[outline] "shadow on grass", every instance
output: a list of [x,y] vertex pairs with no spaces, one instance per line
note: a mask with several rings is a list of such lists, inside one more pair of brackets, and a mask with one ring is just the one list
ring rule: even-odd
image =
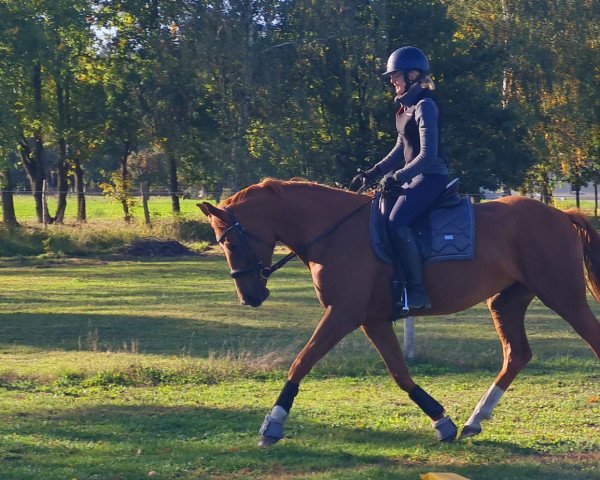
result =
[[257,430],[264,412],[208,407],[165,407],[149,405],[122,406],[106,404],[90,408],[73,409],[67,413],[47,411],[20,415],[0,424],[0,478],[38,478],[41,471],[46,479],[65,478],[146,478],[151,471],[156,478],[282,478],[303,475],[316,475],[323,478],[418,478],[417,472],[447,471],[447,462],[455,456],[462,459],[462,464],[452,466],[452,471],[477,480],[522,478],[535,479],[559,478],[567,480],[597,478],[580,474],[586,465],[573,465],[568,460],[548,462],[534,451],[503,442],[435,444],[432,433],[423,431],[395,432],[364,428],[331,427],[299,416],[290,421],[287,438],[267,449],[256,448]]
[[[212,355],[243,359],[247,355],[254,359],[260,357],[279,358],[279,368],[285,368],[309,337],[311,329],[309,325],[283,324],[274,329],[268,321],[264,327],[236,323],[236,319],[223,318],[216,321],[149,316],[134,316],[119,314],[46,314],[16,312],[8,314],[0,314],[0,349],[8,353],[16,347],[31,347],[42,350],[102,352],[106,351],[206,358]],[[424,335],[417,338],[417,358],[408,364],[414,375],[427,375],[431,376],[482,371],[492,374],[500,370],[502,362],[497,340],[492,337],[475,342],[465,342],[460,328],[454,328],[431,339]],[[552,372],[575,373],[592,369],[597,365],[592,353],[580,339],[558,339],[550,337],[533,340],[534,360],[525,370],[529,373],[547,374],[550,368]],[[385,373],[385,368],[380,358],[359,331],[348,337],[316,366],[313,375],[319,377],[334,375],[349,376],[365,376]]]
[[239,325],[235,323],[208,321],[196,319],[184,320],[164,317],[90,314],[35,314],[18,312],[10,314],[0,314],[0,348],[7,348],[17,346],[27,346],[42,349],[72,351],[120,351],[124,344],[129,345],[134,340],[138,346],[139,353],[170,355],[179,355],[183,353],[189,356],[206,357],[212,352],[226,352],[230,349],[258,348],[275,343],[285,345],[298,339],[299,333],[294,327],[273,329]]
[[[76,465],[74,473],[84,478],[101,473],[101,478],[143,478],[151,470],[171,478],[177,472],[196,478],[204,474],[225,475],[243,471],[259,474],[279,472],[298,473],[342,468],[385,461],[380,455],[350,453],[345,447],[332,452],[320,447],[319,430],[308,426],[302,435],[317,436],[313,445],[300,445],[292,440],[283,442],[275,448],[262,450],[256,447],[258,436],[257,431],[263,416],[256,412],[208,408],[166,408],[150,406],[120,407],[107,405],[95,408],[76,410],[67,414],[29,415],[12,422],[12,432],[17,433],[19,438],[4,440],[2,465],[16,471],[22,466],[21,474],[25,474],[28,462],[35,457],[37,466],[51,478],[54,471],[57,479],[70,466]],[[31,438],[38,439],[36,446],[28,445]],[[24,475],[19,478],[37,478]]]

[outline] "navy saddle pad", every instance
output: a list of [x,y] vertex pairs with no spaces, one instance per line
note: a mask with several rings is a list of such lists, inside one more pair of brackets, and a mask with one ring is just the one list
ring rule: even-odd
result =
[[[449,183],[445,191],[411,226],[418,242],[425,263],[430,263],[448,260],[468,260],[474,257],[475,240],[473,207],[468,197],[458,195],[458,178]],[[379,200],[372,203],[371,210],[371,238],[373,248],[379,259],[387,263],[393,263],[393,251],[390,237],[387,228],[387,218],[397,198],[382,195]]]

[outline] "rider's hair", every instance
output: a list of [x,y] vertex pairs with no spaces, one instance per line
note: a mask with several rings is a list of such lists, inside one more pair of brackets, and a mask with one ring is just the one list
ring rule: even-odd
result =
[[419,79],[419,84],[420,82],[421,87],[426,88],[430,90],[434,90],[435,88],[435,84],[429,75],[425,75]]

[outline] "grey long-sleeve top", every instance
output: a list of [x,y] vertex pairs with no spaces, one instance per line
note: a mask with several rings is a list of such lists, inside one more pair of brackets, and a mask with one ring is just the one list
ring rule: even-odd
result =
[[394,170],[394,178],[402,183],[407,182],[419,174],[448,174],[447,164],[440,151],[439,144],[439,125],[438,120],[439,110],[434,100],[429,97],[429,90],[422,88],[419,84],[415,84],[403,95],[399,98],[400,106],[396,114],[396,124],[398,135],[396,144],[386,157],[375,165],[382,176]]

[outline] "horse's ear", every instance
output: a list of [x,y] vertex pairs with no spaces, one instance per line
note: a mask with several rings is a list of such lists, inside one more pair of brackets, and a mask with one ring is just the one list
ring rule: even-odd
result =
[[203,203],[198,203],[197,205],[204,214],[208,217],[214,216],[221,219],[224,217],[225,212],[217,207],[216,207],[211,204],[207,202],[201,202]]

